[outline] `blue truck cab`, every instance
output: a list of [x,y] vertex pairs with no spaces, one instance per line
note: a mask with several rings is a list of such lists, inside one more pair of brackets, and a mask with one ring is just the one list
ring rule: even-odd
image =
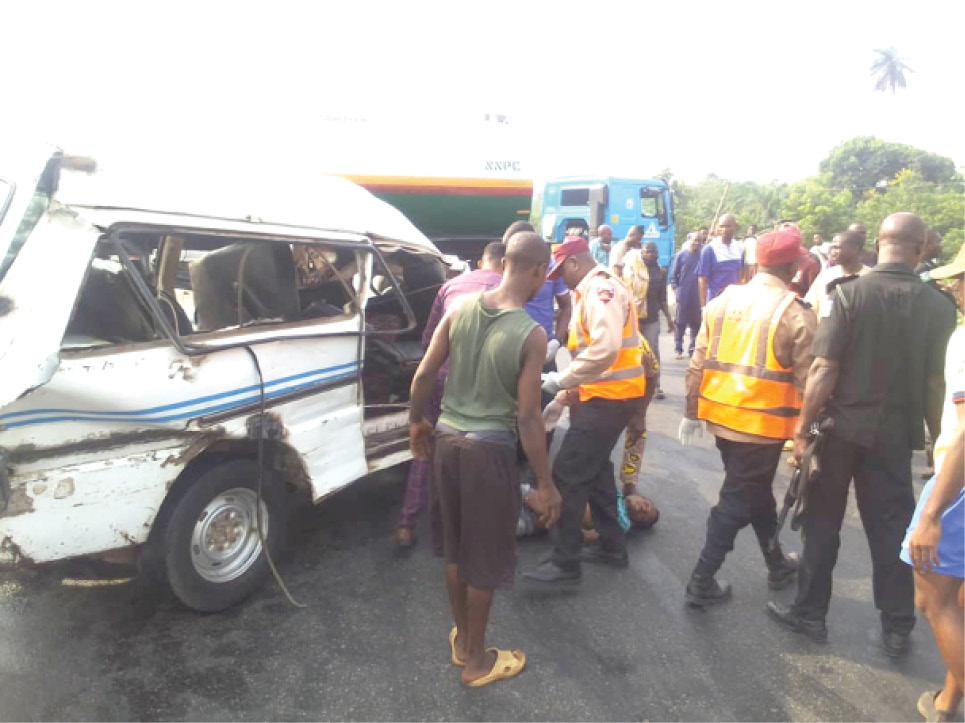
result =
[[636,179],[609,177],[574,177],[553,178],[546,182],[543,193],[541,226],[543,236],[551,243],[562,243],[568,230],[575,227],[593,232],[601,224],[612,226],[614,240],[623,239],[633,225],[640,225],[644,230],[644,242],[654,241],[658,248],[660,266],[670,266],[674,251],[674,213],[672,193],[664,179]]

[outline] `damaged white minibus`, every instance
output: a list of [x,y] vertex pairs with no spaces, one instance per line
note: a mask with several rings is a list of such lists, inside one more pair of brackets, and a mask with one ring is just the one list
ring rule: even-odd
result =
[[135,547],[155,561],[179,600],[195,610],[217,611],[239,602],[262,582],[269,570],[265,550],[278,551],[286,530],[286,518],[299,490],[315,502],[373,471],[408,460],[407,407],[409,383],[422,354],[420,338],[433,299],[447,272],[441,253],[401,213],[346,180],[317,175],[301,183],[285,177],[217,179],[193,169],[175,184],[148,174],[121,173],[49,147],[20,147],[0,152],[0,561],[33,564]]

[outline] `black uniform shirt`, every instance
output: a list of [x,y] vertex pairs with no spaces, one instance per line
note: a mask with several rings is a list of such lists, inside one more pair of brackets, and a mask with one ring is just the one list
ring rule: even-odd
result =
[[933,375],[942,375],[947,342],[956,324],[954,311],[940,293],[923,283],[910,268],[902,264],[880,264],[863,276],[846,278],[832,283],[829,296],[832,302],[829,315],[819,323],[812,347],[814,356],[837,360],[841,365],[838,380],[826,410],[834,420],[833,434],[865,447],[871,447],[879,430],[884,424],[905,427],[911,449],[921,449],[924,443],[923,426],[927,395],[927,379]]

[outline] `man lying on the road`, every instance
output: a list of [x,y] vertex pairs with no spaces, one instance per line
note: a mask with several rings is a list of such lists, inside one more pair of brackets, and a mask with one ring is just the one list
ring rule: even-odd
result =
[[[653,526],[659,519],[659,510],[651,500],[636,492],[625,495],[617,493],[617,509],[620,526],[626,534],[633,528],[647,529]],[[540,521],[545,515],[545,510],[537,491],[527,484],[521,486],[523,504],[521,508],[517,528],[517,537],[534,535],[546,529],[545,525]],[[587,504],[582,521],[583,544],[593,544],[599,541],[599,534],[595,528],[590,506]]]

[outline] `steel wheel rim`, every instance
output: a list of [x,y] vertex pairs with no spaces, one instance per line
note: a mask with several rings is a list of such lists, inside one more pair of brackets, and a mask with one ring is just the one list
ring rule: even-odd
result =
[[[190,555],[196,572],[207,581],[215,583],[225,583],[237,579],[248,571],[262,553],[262,547],[257,528],[257,510],[258,500],[255,491],[247,488],[236,488],[223,492],[211,500],[199,514],[192,533]],[[267,509],[262,500],[261,510],[264,535],[268,535],[269,519]]]

